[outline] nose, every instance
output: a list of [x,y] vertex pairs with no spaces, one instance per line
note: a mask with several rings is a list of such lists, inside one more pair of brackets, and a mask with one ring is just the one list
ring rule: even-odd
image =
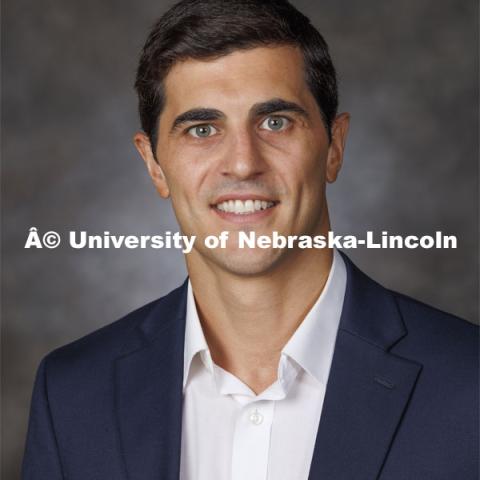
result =
[[231,137],[233,137],[225,153],[221,167],[221,171],[224,176],[228,176],[240,180],[244,180],[254,178],[265,172],[266,168],[266,163],[253,132],[246,130],[237,134]]

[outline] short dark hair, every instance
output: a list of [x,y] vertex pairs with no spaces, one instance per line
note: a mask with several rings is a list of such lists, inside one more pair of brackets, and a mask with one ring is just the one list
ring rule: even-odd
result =
[[167,11],[153,26],[142,51],[136,76],[135,87],[139,100],[139,111],[142,128],[149,138],[154,151],[156,146],[158,131],[158,120],[165,103],[163,82],[169,71],[176,62],[187,59],[208,59],[223,56],[237,50],[245,50],[261,46],[288,45],[299,47],[303,54],[306,74],[306,81],[319,107],[326,128],[331,141],[331,127],[337,112],[338,100],[336,73],[329,54],[328,47],[322,36],[306,16],[300,12],[286,0],[182,0]]

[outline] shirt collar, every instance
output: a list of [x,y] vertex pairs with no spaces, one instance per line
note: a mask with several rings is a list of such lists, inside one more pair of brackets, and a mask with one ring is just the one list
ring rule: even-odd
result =
[[308,373],[325,386],[327,382],[329,373],[345,295],[347,278],[345,263],[338,251],[333,249],[333,261],[327,281],[319,297],[302,322],[282,350],[282,354],[287,356],[302,367]]
[[[294,362],[317,380],[326,386],[327,382],[346,289],[346,266],[341,256],[334,248],[333,253],[333,260],[327,281],[319,297],[302,322],[282,350],[282,359],[286,357]],[[185,389],[194,356],[200,352],[201,359],[207,369],[213,374],[214,367],[200,321],[197,310],[190,281],[188,283],[184,361],[183,389]],[[280,360],[279,369],[279,379],[283,376],[282,369],[286,368],[285,361]]]
[[187,382],[191,364],[194,356],[199,352],[203,353],[202,356],[202,360],[211,373],[213,370],[213,364],[200,321],[193,294],[191,283],[189,279],[188,286],[187,299],[185,337],[184,360],[183,390],[184,390]]

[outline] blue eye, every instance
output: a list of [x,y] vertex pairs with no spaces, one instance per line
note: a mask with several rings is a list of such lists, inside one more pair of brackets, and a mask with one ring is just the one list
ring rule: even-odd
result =
[[196,138],[206,138],[210,136],[215,134],[217,131],[213,126],[206,124],[202,125],[200,125],[194,126],[188,129],[188,133],[192,136]]
[[286,117],[276,116],[270,116],[265,119],[262,123],[260,127],[261,128],[271,131],[283,131],[289,125],[290,121]]

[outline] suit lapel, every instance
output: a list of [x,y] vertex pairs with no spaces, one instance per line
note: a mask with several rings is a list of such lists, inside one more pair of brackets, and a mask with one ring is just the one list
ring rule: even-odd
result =
[[186,298],[186,283],[184,285],[159,301],[133,334],[122,354],[116,361],[115,376],[115,391],[116,411],[119,428],[121,450],[124,456],[129,480],[152,479],[177,480],[179,476],[180,455],[181,449],[183,360]]
[[309,480],[325,479],[346,480],[371,480],[378,478],[397,429],[408,404],[422,365],[392,354],[390,349],[403,338],[407,333],[394,299],[390,293],[363,274],[344,256],[347,269],[347,289],[330,373],[310,470]]

